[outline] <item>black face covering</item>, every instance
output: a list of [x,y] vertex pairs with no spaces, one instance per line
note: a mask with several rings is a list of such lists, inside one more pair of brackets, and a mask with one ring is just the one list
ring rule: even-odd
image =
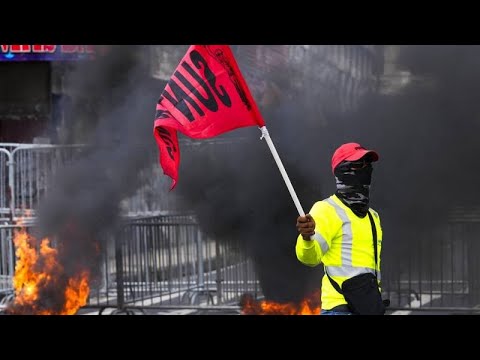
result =
[[362,218],[366,216],[369,208],[369,192],[373,168],[370,162],[365,163],[363,159],[360,161],[352,161],[354,162],[345,161],[341,163],[335,168],[334,173],[336,180],[337,191],[336,192],[337,197],[357,215]]

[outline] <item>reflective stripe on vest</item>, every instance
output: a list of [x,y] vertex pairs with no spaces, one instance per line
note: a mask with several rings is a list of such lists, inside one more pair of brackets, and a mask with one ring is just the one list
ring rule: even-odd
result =
[[350,219],[348,217],[344,209],[343,209],[337,204],[336,204],[332,198],[328,198],[326,201],[333,206],[337,214],[340,218],[342,222],[342,252],[341,254],[342,266],[348,267],[352,267],[352,255],[353,237]]
[[323,254],[324,254],[328,251],[329,247],[329,246],[327,242],[323,236],[320,233],[316,232],[315,233],[312,237],[312,239],[316,240],[319,244]]
[[[375,273],[375,269],[372,268],[352,266],[352,258],[353,236],[351,222],[345,210],[338,205],[332,198],[327,198],[326,202],[333,206],[342,223],[342,252],[341,254],[342,266],[327,266],[326,269],[329,275],[332,276],[352,277],[364,273],[369,273],[367,272]],[[377,272],[377,277],[379,281],[381,279],[380,272]]]
[[[348,278],[365,273],[370,273],[374,274],[375,270],[371,268],[364,267],[344,266],[326,266],[327,273],[331,276],[335,276],[348,277]],[[377,278],[380,282],[381,276],[380,272],[377,271]]]

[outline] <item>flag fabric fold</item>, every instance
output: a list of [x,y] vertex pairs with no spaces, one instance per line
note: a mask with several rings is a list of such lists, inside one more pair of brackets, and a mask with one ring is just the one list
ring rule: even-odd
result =
[[180,62],[165,88],[161,94],[157,104],[154,125],[154,134],[159,150],[160,164],[165,174],[172,178],[171,190],[177,185],[180,160],[180,151],[178,141],[177,130],[189,137],[196,139],[202,139],[211,138],[235,129],[250,126],[265,126],[263,119],[242,75],[231,50],[228,45],[192,45]]

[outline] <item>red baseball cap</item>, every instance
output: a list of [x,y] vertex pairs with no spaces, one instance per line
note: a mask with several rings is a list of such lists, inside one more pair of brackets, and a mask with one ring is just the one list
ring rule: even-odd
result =
[[379,157],[378,153],[372,150],[365,149],[364,147],[357,143],[346,143],[337,148],[332,157],[332,163],[331,161],[332,169],[332,173],[339,163],[345,160],[350,161],[355,161],[360,159],[366,155],[371,154],[372,162],[378,161]]

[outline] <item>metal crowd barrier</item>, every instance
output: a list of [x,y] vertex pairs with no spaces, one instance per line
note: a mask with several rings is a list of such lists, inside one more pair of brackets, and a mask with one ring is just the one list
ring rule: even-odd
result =
[[480,267],[477,255],[480,251],[480,244],[477,240],[477,235],[480,229],[479,222],[450,222],[449,224],[423,235],[417,233],[417,238],[408,245],[401,253],[391,254],[385,254],[382,267],[382,280],[385,296],[391,300],[391,308],[398,310],[438,310],[464,311],[468,309],[480,312]]
[[[2,143],[0,147],[0,220],[8,220],[12,222],[20,218],[29,217],[33,218],[40,202],[48,193],[52,186],[51,181],[59,169],[72,163],[88,148],[84,145],[52,145],[30,144],[8,144]],[[171,181],[163,172],[158,163],[158,154],[145,154],[152,157],[152,164],[141,171],[139,175],[142,184],[132,196],[123,200],[120,205],[124,216],[150,215],[160,215],[180,212],[185,210],[181,208],[177,192],[169,192]],[[210,151],[211,146],[207,140],[200,144],[191,142],[182,142],[181,147],[184,154],[188,152]]]
[[0,295],[5,295],[13,292],[13,284],[12,280],[13,278],[15,265],[14,261],[15,257],[15,253],[13,244],[12,233],[13,226],[0,225]]
[[[201,231],[194,217],[189,215],[172,215],[126,220],[119,233],[105,239],[101,252],[99,275],[91,281],[89,300],[85,308],[100,309],[112,308],[122,311],[126,309],[147,309],[186,306],[190,308],[219,307],[227,305],[237,305],[244,294],[248,293],[256,297],[261,297],[261,290],[253,269],[253,265],[237,244],[220,242],[206,236]],[[15,261],[13,238],[14,225],[2,225],[0,229],[0,280],[0,298],[13,294],[12,280],[14,275]],[[28,230],[32,230],[34,226],[30,223]]]
[[131,221],[124,226],[119,236],[115,237],[103,252],[102,267],[103,280],[100,286],[92,290],[88,306],[101,308],[114,307],[119,309],[130,308],[159,308],[171,306],[187,306],[191,308],[207,306],[218,306],[238,303],[242,296],[247,292],[257,297],[261,296],[260,286],[255,276],[252,263],[236,244],[223,243],[207,237],[201,231],[193,216],[158,216]]
[[171,179],[163,174],[163,171],[159,165],[156,158],[151,166],[141,171],[139,175],[142,180],[142,185],[131,197],[124,199],[121,203],[122,213],[126,216],[134,217],[140,215],[157,215],[175,213],[179,213],[182,209],[179,205],[177,192],[169,192],[171,184]]
[[34,216],[36,210],[40,201],[47,195],[50,188],[50,183],[53,177],[60,168],[74,161],[77,157],[86,146],[78,145],[22,145],[11,151],[11,160],[13,165],[10,170],[10,185],[12,194],[11,203],[14,218],[29,216]]
[[75,158],[85,147],[82,145],[52,145],[30,144],[18,144],[2,143],[0,146],[0,220],[6,220],[12,222],[20,218],[29,217],[34,217],[37,206],[47,193],[50,188],[50,181],[60,167],[64,166],[75,160]]
[[9,174],[8,165],[9,167],[10,152],[6,149],[0,147],[0,220],[4,219],[8,219],[9,213],[10,215],[11,210],[9,206],[9,195],[10,193],[8,184]]

